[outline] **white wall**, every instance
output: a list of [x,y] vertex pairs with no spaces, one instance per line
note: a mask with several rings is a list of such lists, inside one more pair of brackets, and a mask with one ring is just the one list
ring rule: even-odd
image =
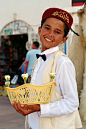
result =
[[17,15],[17,20],[22,20],[26,22],[31,25],[32,25],[33,28],[36,32],[37,30],[37,29],[40,24],[42,14],[45,9],[49,7],[61,7],[59,8],[67,7],[71,7],[71,0],[0,0],[0,32],[4,26],[10,22],[14,20],[14,18],[13,14],[16,13]]

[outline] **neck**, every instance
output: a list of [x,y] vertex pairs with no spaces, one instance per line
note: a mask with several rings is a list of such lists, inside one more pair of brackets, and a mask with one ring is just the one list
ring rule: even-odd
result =
[[39,49],[37,48],[32,48],[35,49]]
[[34,46],[32,49],[38,49],[38,48]]

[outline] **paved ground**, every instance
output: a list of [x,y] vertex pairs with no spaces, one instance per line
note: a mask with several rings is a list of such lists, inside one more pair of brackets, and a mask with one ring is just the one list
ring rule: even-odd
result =
[[7,98],[9,97],[6,97],[0,96],[0,129],[26,129],[24,127],[25,121],[25,117],[20,114],[17,112],[15,110],[10,103],[9,99]]

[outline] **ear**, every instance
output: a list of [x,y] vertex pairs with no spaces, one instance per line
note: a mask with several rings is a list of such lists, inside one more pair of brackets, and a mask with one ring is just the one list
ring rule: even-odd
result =
[[65,36],[61,42],[60,41],[61,44],[66,43],[64,42],[68,39],[67,35],[66,38]]
[[38,33],[40,36],[41,31],[41,27],[38,27]]

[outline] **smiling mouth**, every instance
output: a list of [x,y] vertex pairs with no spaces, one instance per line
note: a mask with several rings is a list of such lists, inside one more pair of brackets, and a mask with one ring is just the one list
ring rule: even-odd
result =
[[48,41],[50,42],[54,42],[53,41],[47,38],[44,39]]

